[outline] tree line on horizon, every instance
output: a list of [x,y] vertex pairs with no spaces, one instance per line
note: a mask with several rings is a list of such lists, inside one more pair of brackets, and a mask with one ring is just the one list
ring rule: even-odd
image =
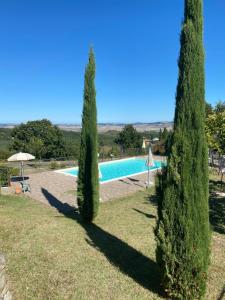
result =
[[[173,132],[165,130],[159,132],[160,141],[164,141],[167,157],[167,164],[157,176],[156,182],[157,216],[155,231],[156,245],[156,260],[160,270],[160,286],[164,294],[171,299],[186,300],[203,299],[206,291],[206,286],[210,261],[210,251],[211,235],[209,221],[209,209],[208,200],[209,196],[208,155],[208,145],[220,153],[224,152],[225,130],[225,114],[224,103],[219,103],[213,108],[205,102],[205,63],[203,39],[203,0],[184,0],[184,18],[180,38],[180,53],[178,63],[179,72],[176,93],[176,101]],[[79,169],[77,185],[77,200],[79,212],[84,223],[90,224],[94,222],[98,214],[100,201],[98,160],[99,146],[99,139],[97,131],[97,111],[95,81],[96,66],[94,52],[90,47],[88,62],[85,69],[84,80],[82,123],[79,147]],[[38,148],[53,147],[56,144],[55,155],[60,155],[63,150],[63,137],[59,129],[48,121],[44,120],[44,127],[37,127],[41,124],[29,123],[28,140],[23,144]],[[115,143],[126,149],[132,147],[141,148],[142,136],[129,124],[115,139]],[[23,145],[18,143],[25,133],[23,125],[19,129],[15,128],[13,133],[15,149],[20,149]],[[45,148],[46,156],[50,155],[49,149]],[[35,141],[32,134],[38,139]],[[49,131],[47,135],[45,129]]]
[[[80,148],[80,132],[67,131],[60,129],[57,125],[53,125],[49,120],[44,119],[42,120],[28,121],[27,123],[23,123],[16,126],[12,129],[6,128],[0,128],[0,159],[4,160],[14,153],[19,151],[31,153],[38,159],[57,159],[61,158],[68,159],[78,159]],[[160,138],[160,132],[157,131],[139,132],[131,125],[125,125],[121,132],[112,130],[98,134],[99,143],[98,150],[101,160],[103,159],[110,158],[111,153],[115,157],[127,155],[141,154],[142,139],[143,135],[149,139]],[[163,154],[163,147],[160,151],[156,148],[155,154]]]

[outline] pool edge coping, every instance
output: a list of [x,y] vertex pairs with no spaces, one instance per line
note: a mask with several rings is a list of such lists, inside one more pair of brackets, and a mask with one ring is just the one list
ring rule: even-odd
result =
[[[119,180],[130,177],[134,177],[145,173],[151,172],[162,169],[162,167],[157,167],[154,169],[152,169],[141,172],[131,174],[131,175],[122,176],[117,178],[107,180],[103,182],[101,182],[99,181],[100,184],[103,184]],[[68,176],[77,178],[78,177],[77,175],[73,175],[68,173],[65,173],[66,169],[68,171],[74,169],[78,169],[78,165],[77,167],[66,168],[57,170],[54,170],[54,172]],[[120,161],[128,160],[133,159],[140,158],[140,156],[133,156],[135,157],[131,157],[122,159],[113,160],[105,162],[103,162],[99,163],[99,165],[112,163]],[[143,156],[143,158],[147,157],[148,156]]]

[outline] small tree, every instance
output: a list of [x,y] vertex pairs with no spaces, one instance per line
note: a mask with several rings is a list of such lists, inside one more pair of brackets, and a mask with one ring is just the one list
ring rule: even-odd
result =
[[85,221],[90,222],[97,216],[99,204],[99,187],[98,164],[97,151],[98,147],[97,138],[97,118],[96,99],[95,82],[94,84],[95,76],[95,62],[93,49],[91,47],[89,54],[89,61],[86,67],[85,73],[84,88],[84,95],[83,110],[82,119],[81,142],[80,146],[79,167],[78,181],[77,194],[78,204],[79,210],[82,216]]
[[213,108],[211,104],[207,102],[205,102],[205,113],[207,118],[210,114],[214,113],[213,112]]
[[202,32],[203,19],[202,14],[202,0],[185,0],[185,15],[181,38],[181,49],[179,63],[179,76],[177,89],[174,128],[167,168],[159,178],[159,183],[157,188],[158,202],[158,218],[156,230],[157,244],[157,259],[161,272],[162,284],[166,293],[173,299],[191,300],[196,299],[202,299],[205,292],[208,265],[209,261],[209,250],[210,238],[208,206],[208,154],[205,133],[205,106],[204,83],[204,56]]
[[168,134],[168,131],[166,127],[163,129],[162,136],[162,140],[165,141],[167,140],[169,132]]
[[123,147],[123,149],[127,150],[128,149],[132,149],[137,148],[135,149],[140,149],[142,144],[142,137],[140,133],[132,126],[134,125],[126,125],[121,132],[120,132],[115,140],[115,143],[118,144]]
[[162,138],[162,129],[160,127],[159,135],[159,139],[161,142]]
[[218,101],[218,102],[215,107],[214,112],[219,113],[225,112],[225,101]]
[[169,132],[168,130],[167,140],[166,138],[165,145],[165,155],[168,156],[170,152],[171,148],[172,139],[172,135],[173,133],[171,129]]
[[219,110],[214,110],[214,112],[209,115],[206,121],[206,134],[208,142],[208,144],[211,150],[215,150],[220,154],[225,154],[225,110],[223,111]]

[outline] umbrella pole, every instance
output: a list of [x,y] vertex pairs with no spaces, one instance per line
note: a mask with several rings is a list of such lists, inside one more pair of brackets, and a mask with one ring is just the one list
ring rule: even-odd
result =
[[23,184],[23,188],[24,186],[24,165],[22,160],[21,164],[22,168],[22,172]]
[[149,168],[150,160],[150,146],[149,144],[148,158],[148,187],[150,187],[150,166]]
[[23,169],[23,184],[24,182],[24,162],[22,162],[23,167],[22,171]]
[[22,160],[20,163],[20,175],[22,178]]
[[152,154],[151,148],[151,144],[149,144],[148,155],[148,187],[150,187],[153,182],[151,181],[150,174],[150,162]]

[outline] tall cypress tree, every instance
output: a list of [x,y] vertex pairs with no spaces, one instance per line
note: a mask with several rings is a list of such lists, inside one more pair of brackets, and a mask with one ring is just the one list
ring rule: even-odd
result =
[[162,134],[162,140],[166,141],[168,137],[168,131],[166,127],[164,127]]
[[162,129],[160,127],[159,135],[159,139],[161,142],[162,138]]
[[77,190],[78,207],[82,216],[85,221],[90,222],[94,219],[97,215],[99,204],[99,189],[98,166],[97,151],[98,147],[97,138],[97,120],[96,97],[95,82],[94,84],[95,76],[95,62],[93,49],[91,47],[89,54],[89,61],[86,67],[85,73],[84,88],[84,96],[82,120],[81,141],[79,163],[78,185]]
[[157,190],[158,198],[158,219],[156,229],[157,246],[156,257],[161,270],[163,288],[172,299],[201,299],[205,293],[207,273],[209,258],[210,233],[208,211],[208,158],[205,134],[204,71],[204,54],[202,33],[203,29],[202,0],[185,0],[185,16],[181,36],[181,48],[179,62],[179,75],[176,98],[176,106],[174,124],[174,131],[171,142],[167,168],[163,172],[159,179]]

